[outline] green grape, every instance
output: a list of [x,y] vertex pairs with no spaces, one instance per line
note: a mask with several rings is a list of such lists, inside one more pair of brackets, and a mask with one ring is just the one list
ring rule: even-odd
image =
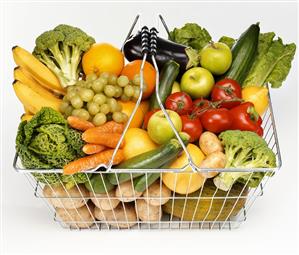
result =
[[67,117],[72,115],[72,111],[74,110],[72,106],[70,105],[68,105],[64,112],[64,113],[66,116]]
[[92,115],[96,115],[100,110],[100,106],[94,102],[89,102],[87,108],[90,114]]
[[144,82],[143,87],[143,92],[145,92],[147,88],[147,86]]
[[127,122],[129,117],[126,115],[128,114],[126,114],[122,112],[121,112],[123,119],[124,124],[126,122]]
[[79,114],[81,109],[73,109],[71,114],[72,116],[76,116],[79,117]]
[[110,76],[111,75],[107,72],[102,72],[100,75],[100,77],[108,80]]
[[67,102],[62,102],[59,107],[59,110],[63,113],[65,113],[66,110],[69,105],[69,103]]
[[139,97],[140,92],[140,88],[136,86],[134,88],[134,93],[133,97],[136,99],[140,98]]
[[67,95],[65,95],[62,100],[65,102],[69,102]]
[[136,74],[133,79],[133,84],[137,86],[141,85],[140,84],[140,75],[138,74]]
[[76,109],[78,109],[83,107],[83,102],[79,96],[77,94],[76,96],[72,97],[71,102],[72,106]]
[[92,88],[92,86],[94,82],[92,81],[88,81],[88,83],[87,81],[83,87],[85,88],[89,88],[88,89]]
[[105,96],[112,97],[115,95],[115,87],[112,85],[106,85],[104,89],[104,93],[107,95]]
[[103,85],[107,85],[108,81],[108,79],[103,77],[99,77],[98,79]]
[[128,95],[122,94],[121,97],[121,101],[124,101],[125,102],[130,100],[130,97],[126,96]]
[[128,85],[126,86],[125,86],[124,90],[124,94],[129,97],[132,97],[134,94],[134,89],[132,85]]
[[117,111],[121,112],[122,110],[122,105],[119,103],[117,103],[117,106],[116,111]]
[[105,103],[107,99],[105,95],[101,93],[97,94],[93,97],[93,102],[94,102],[99,105],[101,105]]
[[75,90],[75,85],[71,86],[68,86],[67,89],[67,93],[71,92],[71,91]]
[[109,105],[111,113],[112,112],[113,112],[117,111],[118,107],[118,105],[117,100],[113,98],[109,98],[107,101],[108,106]]
[[103,91],[104,87],[104,85],[101,81],[101,80],[98,79],[96,80],[92,83],[92,89],[93,89],[95,93],[99,93]]
[[94,96],[94,94],[93,90],[89,89],[80,89],[82,90],[78,93],[80,93],[80,97],[83,101],[88,102],[92,100]]
[[72,97],[77,96],[77,93],[75,89],[72,90],[67,92],[66,96],[69,101],[71,101]]
[[121,87],[117,86],[115,86],[115,93],[114,97],[118,98],[119,97],[122,95],[123,91],[123,89]]
[[104,103],[106,104],[101,105],[100,110],[102,113],[107,114],[110,112],[110,108],[108,104]]
[[78,113],[78,116],[80,119],[87,120],[89,119],[90,115],[88,111],[84,109],[80,109]]
[[117,80],[117,84],[121,87],[124,87],[129,84],[129,80],[127,76],[122,75],[120,76],[119,76]]
[[76,86],[80,86],[84,87],[85,83],[85,81],[83,80],[79,80],[79,82],[78,80],[74,86],[67,87],[70,88],[72,88]]
[[99,126],[104,124],[107,120],[107,118],[105,114],[103,113],[97,113],[93,118],[92,122],[93,122],[94,125]]
[[91,74],[86,75],[86,81],[93,81],[97,79],[97,75],[95,73],[91,73]]
[[123,116],[121,112],[114,112],[112,116],[112,117],[115,122],[122,123],[123,121]]
[[117,85],[117,76],[115,74],[111,74],[108,79],[108,83],[112,85]]

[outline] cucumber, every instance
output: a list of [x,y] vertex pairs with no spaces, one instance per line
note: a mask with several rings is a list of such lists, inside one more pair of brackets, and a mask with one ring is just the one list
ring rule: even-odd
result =
[[230,78],[236,80],[241,86],[245,79],[253,63],[257,53],[257,49],[259,36],[260,31],[259,24],[253,24],[243,33],[237,41],[232,48],[232,56],[233,60],[230,68],[220,79],[226,78]]
[[[159,88],[159,94],[162,104],[164,104],[166,100],[167,97],[171,94],[172,86],[176,79],[179,73],[180,67],[180,65],[176,62],[172,60],[169,60],[163,67],[160,75]],[[150,110],[159,109],[160,109],[159,103],[158,103],[155,90],[150,99]]]
[[[90,183],[88,180],[85,184],[85,186],[89,191],[97,193],[105,193],[111,191],[114,187],[114,185],[109,182],[107,174],[103,174],[97,173],[99,174],[93,174],[93,175],[90,179]],[[91,187],[90,185],[91,183]],[[106,186],[106,190],[105,188]]]
[[134,179],[134,190],[138,192],[143,192],[160,177],[160,173],[147,173],[149,174],[144,174],[144,175],[139,177],[139,178]]
[[[181,151],[182,151],[182,147],[177,139],[171,139],[169,142],[163,145],[158,148],[138,155],[125,161],[117,166],[118,169],[155,169],[159,168],[165,164],[176,158]],[[130,180],[132,174],[132,178],[135,178],[144,175],[144,173],[132,173],[133,174],[125,173],[120,173],[118,174],[112,173],[107,176],[111,184],[118,185],[116,184]],[[189,136],[184,133],[181,133],[181,138],[186,145],[188,142]]]

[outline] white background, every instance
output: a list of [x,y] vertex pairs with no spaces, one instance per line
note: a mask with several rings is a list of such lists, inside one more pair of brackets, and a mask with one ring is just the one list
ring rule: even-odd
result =
[[46,253],[57,254],[63,253],[82,254],[142,254],[146,253],[167,254],[269,254],[295,254],[298,218],[297,161],[297,88],[298,84],[296,71],[298,67],[295,62],[288,78],[280,89],[271,91],[283,161],[283,167],[269,182],[263,197],[258,199],[252,208],[245,223],[238,230],[228,231],[124,231],[119,232],[73,231],[62,229],[53,220],[43,202],[34,198],[33,191],[24,177],[13,170],[12,163],[14,152],[14,141],[20,116],[23,110],[12,89],[12,73],[14,66],[11,53],[11,47],[17,44],[31,51],[37,35],[61,23],[65,23],[80,27],[85,31],[95,37],[98,42],[106,41],[120,47],[136,14],[142,14],[142,23],[149,26],[157,24],[157,14],[163,14],[170,28],[181,26],[187,22],[196,22],[206,28],[216,41],[222,34],[236,37],[252,23],[260,22],[262,32],[273,31],[287,42],[297,42],[297,6],[293,3],[181,3],[109,3],[57,3],[5,4],[4,14],[5,30],[3,53],[0,57],[4,64],[4,81],[1,85],[3,105],[1,122],[3,130],[1,139],[2,151],[1,169],[2,179],[2,197],[1,206],[3,214],[2,223],[3,244],[2,249],[5,254],[42,254]]

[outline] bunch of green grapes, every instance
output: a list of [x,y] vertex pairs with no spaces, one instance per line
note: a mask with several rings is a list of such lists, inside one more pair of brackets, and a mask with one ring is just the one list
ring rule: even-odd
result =
[[67,87],[67,92],[63,99],[63,102],[60,107],[61,112],[67,117],[71,115],[76,116],[82,119],[92,121],[97,126],[104,124],[107,120],[113,120],[119,123],[124,123],[128,120],[128,116],[124,113],[122,113],[122,106],[117,102],[117,98],[123,101],[133,100],[135,101],[138,99],[140,91],[139,87],[140,79],[136,76],[133,81],[129,81],[128,77],[122,75],[118,77],[114,74],[102,73],[99,77],[95,74],[90,74],[86,76],[86,80],[80,80],[75,85]]

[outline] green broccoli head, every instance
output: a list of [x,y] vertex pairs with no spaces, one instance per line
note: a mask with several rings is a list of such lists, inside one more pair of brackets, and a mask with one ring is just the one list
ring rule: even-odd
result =
[[68,26],[70,25],[61,24],[56,27],[52,30],[45,32],[36,38],[36,45],[34,49],[33,54],[50,69],[56,74],[63,88],[70,85],[74,85],[78,79],[81,69],[80,65],[83,53],[89,49],[95,42],[94,38],[93,38],[80,29],[76,27]]

